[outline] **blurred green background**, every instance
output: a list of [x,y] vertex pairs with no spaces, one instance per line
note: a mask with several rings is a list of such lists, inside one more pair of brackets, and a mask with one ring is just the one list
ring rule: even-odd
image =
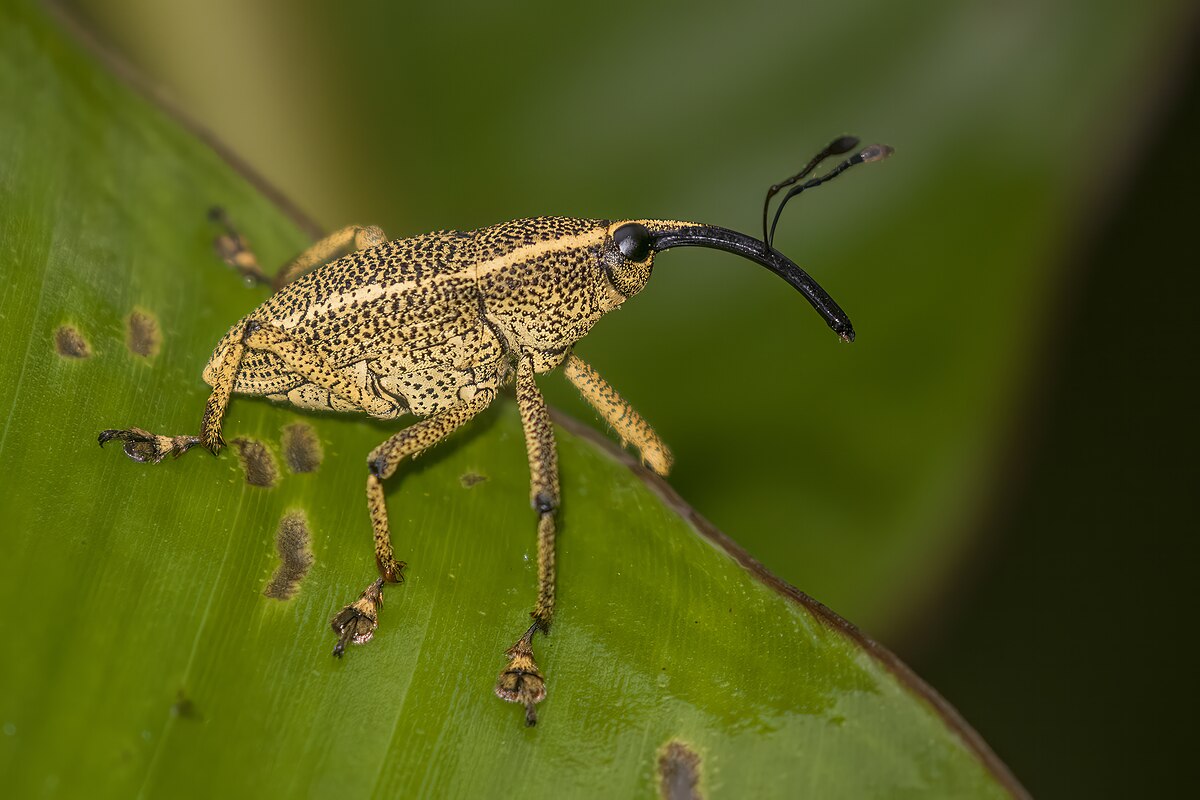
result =
[[[722,254],[683,250],[663,257],[646,292],[596,329],[578,348],[658,429],[678,455],[672,483],[698,509],[773,570],[890,645],[954,702],[1035,795],[1118,796],[1176,785],[1195,708],[1190,657],[1175,643],[1196,547],[1185,535],[1191,450],[1191,323],[1195,254],[1190,235],[1200,101],[1192,78],[1196,15],[1193,2],[948,2],[507,4],[259,3],[78,0],[69,4],[181,110],[215,133],[326,230],[351,222],[379,224],[394,237],[538,214],[696,219],[756,233],[764,187],[795,170],[823,143],[844,132],[895,145],[898,154],[796,201],[781,226],[776,245],[810,271],[851,314],[860,338],[842,347],[800,299],[776,279]],[[563,380],[541,381],[552,403],[593,420]],[[294,254],[261,252],[269,264]]]

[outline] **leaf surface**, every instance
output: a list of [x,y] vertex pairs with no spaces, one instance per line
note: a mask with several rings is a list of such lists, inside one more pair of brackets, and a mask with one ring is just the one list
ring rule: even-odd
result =
[[[1016,785],[964,724],[888,655],[818,605],[770,578],[664,489],[587,436],[559,427],[564,496],[560,549],[560,610],[553,636],[534,645],[550,686],[537,729],[522,727],[520,710],[491,695],[504,650],[524,628],[534,592],[534,523],[519,419],[511,402],[501,402],[473,426],[390,481],[389,501],[398,550],[410,563],[406,585],[388,588],[377,639],[336,661],[328,619],[375,576],[364,496],[365,454],[394,428],[351,417],[307,414],[256,399],[236,398],[225,421],[225,436],[259,441],[275,461],[275,486],[251,486],[232,448],[216,460],[199,451],[159,465],[137,464],[95,443],[100,429],[135,425],[165,433],[194,433],[208,389],[198,378],[212,346],[232,322],[264,299],[264,290],[244,288],[213,256],[206,209],[218,201],[241,223],[266,263],[281,261],[304,246],[307,236],[255,187],[174,121],[109,77],[27,2],[0,8],[0,328],[5,346],[0,354],[0,544],[0,642],[0,770],[10,797],[426,796],[655,796],[662,748],[680,740],[699,757],[699,785],[707,796],[998,796]],[[273,541],[282,517],[298,510],[311,530],[313,564],[290,601],[263,596],[279,561]],[[286,426],[310,425],[322,451],[315,472],[292,472],[282,440]]]

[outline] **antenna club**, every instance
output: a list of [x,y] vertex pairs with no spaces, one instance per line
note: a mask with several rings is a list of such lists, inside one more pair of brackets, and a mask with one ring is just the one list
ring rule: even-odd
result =
[[890,156],[895,152],[894,148],[888,145],[879,144],[875,144],[865,148],[860,152],[859,156],[862,162],[866,163],[883,160]]
[[834,140],[826,149],[825,153],[829,155],[836,155],[848,152],[858,145],[860,141],[858,137],[847,135]]

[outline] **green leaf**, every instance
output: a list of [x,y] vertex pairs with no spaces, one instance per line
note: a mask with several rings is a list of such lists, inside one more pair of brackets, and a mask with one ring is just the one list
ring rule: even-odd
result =
[[[534,524],[519,420],[509,401],[390,481],[389,501],[399,553],[410,562],[406,585],[388,587],[377,638],[336,661],[328,619],[375,576],[364,497],[365,453],[395,429],[352,417],[311,415],[256,399],[236,398],[225,421],[225,437],[257,440],[275,461],[275,486],[253,486],[232,452],[214,460],[201,451],[158,465],[138,464],[95,445],[98,430],[133,425],[168,433],[194,433],[208,390],[198,377],[211,348],[230,323],[265,298],[265,290],[244,288],[212,255],[206,208],[218,201],[241,223],[266,263],[279,262],[305,245],[306,236],[258,190],[180,126],[102,72],[26,2],[0,8],[0,327],[6,347],[0,353],[0,547],[0,641],[0,769],[8,796],[349,796],[410,794],[472,796],[654,796],[668,743],[683,742],[698,759],[698,784],[706,796],[996,796],[1020,789],[965,723],[892,657],[824,608],[771,577],[657,483],[567,422],[558,429],[564,492],[560,549],[560,608],[553,637],[534,641],[550,690],[537,729],[523,727],[520,710],[491,695],[504,650],[522,632],[533,597]],[[310,532],[313,564],[289,601],[263,596],[278,563],[273,539],[284,515],[300,511]],[[290,469],[282,432],[296,423],[312,427],[323,454],[315,472]]]
[[[284,15],[236,0],[211,0],[188,12],[178,3],[79,0],[155,75],[330,226],[369,221],[399,236],[539,214],[696,219],[750,232],[758,230],[761,194],[836,134],[851,133],[896,146],[895,158],[857,171],[795,202],[780,225],[778,247],[811,272],[849,313],[859,334],[853,347],[840,346],[798,297],[774,278],[723,253],[665,253],[647,290],[580,342],[579,352],[632,400],[679,456],[672,482],[689,501],[785,578],[820,596],[887,641],[924,640],[962,583],[964,556],[979,556],[984,532],[1000,537],[1007,484],[1032,432],[1023,413],[1046,388],[1042,377],[1072,310],[1081,252],[1117,191],[1169,85],[1194,47],[1195,0],[1060,0],[1016,5],[945,0],[799,2],[702,0],[670,3],[390,3],[347,14],[321,0],[291,0]],[[546,381],[549,402],[579,410],[570,387]]]

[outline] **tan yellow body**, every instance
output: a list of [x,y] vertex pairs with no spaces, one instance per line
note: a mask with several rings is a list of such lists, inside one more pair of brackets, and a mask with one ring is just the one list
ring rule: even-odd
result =
[[[261,395],[308,409],[364,412],[384,420],[410,414],[423,417],[460,404],[484,389],[494,390],[512,379],[514,354],[528,355],[537,374],[559,367],[573,345],[603,316],[641,289],[650,275],[650,260],[630,263],[613,245],[611,233],[623,222],[544,217],[509,222],[468,232],[445,231],[373,245],[330,262],[289,283],[232,328],[217,347],[204,372],[205,381],[215,386],[230,344],[241,340],[245,324],[251,321],[282,330],[298,344],[322,352],[345,381],[362,389],[360,398],[339,395],[266,349],[245,352],[232,389],[235,393]],[[677,227],[686,223],[662,222]]]

